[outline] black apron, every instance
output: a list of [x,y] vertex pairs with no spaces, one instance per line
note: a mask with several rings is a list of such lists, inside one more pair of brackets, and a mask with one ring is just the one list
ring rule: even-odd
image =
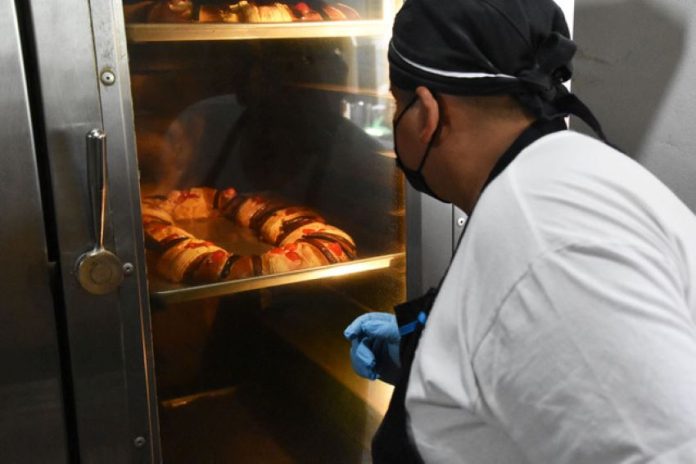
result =
[[[423,461],[409,435],[407,413],[405,407],[405,398],[412,364],[420,337],[444,277],[437,288],[431,288],[425,295],[394,307],[401,335],[400,348],[401,376],[397,382],[386,414],[372,441],[372,456],[374,464],[422,464]],[[523,149],[544,136],[567,128],[562,118],[552,120],[538,120],[523,132],[497,162],[485,184],[482,191],[510,164]],[[466,232],[474,207],[459,242]]]

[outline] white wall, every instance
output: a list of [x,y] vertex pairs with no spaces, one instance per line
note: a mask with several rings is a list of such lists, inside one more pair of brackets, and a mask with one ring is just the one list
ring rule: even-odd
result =
[[[602,123],[610,140],[657,175],[696,212],[696,0],[576,0],[574,33],[579,49],[575,62],[575,72],[572,85],[574,92],[584,100]],[[574,127],[578,130],[582,126],[573,121]]]
[[574,18],[574,5],[577,0],[554,0],[560,7],[563,11],[568,25],[571,32],[573,32]]

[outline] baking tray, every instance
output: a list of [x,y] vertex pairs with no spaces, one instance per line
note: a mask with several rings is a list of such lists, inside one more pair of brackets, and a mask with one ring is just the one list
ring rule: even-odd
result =
[[195,286],[189,286],[169,283],[156,277],[150,279],[151,301],[157,305],[163,305],[214,297],[218,297],[247,291],[315,280],[367,272],[391,267],[397,262],[405,257],[405,253],[396,253],[355,260],[350,262],[259,277]]
[[260,241],[249,228],[242,227],[236,224],[232,221],[223,217],[218,217],[202,220],[177,221],[176,225],[180,227],[198,238],[210,241],[230,252],[241,255],[260,255],[273,248],[273,246]]
[[217,41],[222,40],[325,38],[367,36],[380,36],[390,31],[390,24],[385,20],[371,20],[320,21],[312,22],[272,23],[178,23],[174,24],[158,23],[132,23],[126,25],[126,32],[127,40],[132,43],[161,42]]
[[[366,272],[387,268],[404,259],[405,253],[372,254],[372,256],[360,257],[361,246],[358,242],[358,259],[349,262],[264,276],[199,285],[175,284],[167,281],[153,272],[149,272],[149,281],[151,300],[155,305],[164,305],[213,297],[218,297],[253,290]],[[199,238],[211,241],[231,252],[243,255],[262,254],[274,247],[258,240],[251,230],[239,226],[224,218],[214,218],[209,220],[180,222],[176,224]],[[149,260],[149,269],[155,268]]]

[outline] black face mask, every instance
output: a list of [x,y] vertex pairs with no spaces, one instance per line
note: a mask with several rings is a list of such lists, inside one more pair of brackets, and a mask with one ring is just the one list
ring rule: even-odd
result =
[[398,153],[396,138],[397,140],[396,131],[397,127],[402,118],[405,114],[418,100],[418,96],[416,94],[394,121],[393,127],[394,149],[396,156],[396,160],[397,166],[401,169],[410,185],[416,190],[434,198],[444,203],[449,203],[436,195],[428,185],[422,172],[424,166],[433,144],[441,130],[440,119],[438,119],[438,125],[428,144],[419,167],[415,170],[409,168],[404,165]]

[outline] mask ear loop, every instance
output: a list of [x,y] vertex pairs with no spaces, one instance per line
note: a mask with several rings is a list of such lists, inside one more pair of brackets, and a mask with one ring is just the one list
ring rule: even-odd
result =
[[[397,152],[396,129],[403,117],[406,113],[418,100],[418,95],[414,95],[409,102],[397,117],[393,120],[393,129],[394,147],[394,151]],[[403,170],[405,167],[401,161],[397,153],[396,162]]]
[[418,100],[418,95],[414,95],[407,105],[406,106],[398,116],[394,120],[393,124],[393,128],[395,129],[405,114]]

